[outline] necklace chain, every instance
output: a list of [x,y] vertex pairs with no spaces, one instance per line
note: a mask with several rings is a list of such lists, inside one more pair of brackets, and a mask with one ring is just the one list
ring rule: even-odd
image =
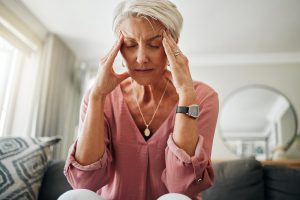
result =
[[163,93],[158,104],[152,117],[149,123],[146,123],[146,121],[141,110],[140,106],[138,102],[137,97],[134,93],[133,86],[133,82],[131,78],[131,86],[132,92],[138,107],[140,113],[146,127],[145,131],[144,132],[145,136],[150,136],[150,131],[148,127],[149,127],[153,120],[161,103],[166,91],[168,83],[168,82],[167,80],[166,85]]

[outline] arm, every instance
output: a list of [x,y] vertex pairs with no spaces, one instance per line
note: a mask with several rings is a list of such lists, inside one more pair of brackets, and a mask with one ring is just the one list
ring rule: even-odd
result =
[[[197,104],[199,104],[201,109],[199,118],[191,122],[192,123],[196,122],[196,126],[192,127],[193,128],[186,127],[181,119],[182,116],[176,116],[173,136],[170,136],[168,140],[168,145],[165,151],[166,168],[163,172],[162,176],[162,180],[170,192],[182,193],[194,198],[199,193],[212,185],[213,177],[213,172],[210,159],[212,144],[218,112],[218,97],[216,93],[212,91],[202,100],[197,99]],[[184,141],[188,141],[190,133],[194,135],[196,130],[196,141],[194,150],[192,147],[187,148],[194,152],[192,155],[187,152],[189,150],[184,150],[185,145],[189,145]],[[175,131],[176,123],[181,123],[178,129]],[[176,140],[173,138],[184,138],[187,137],[187,139],[174,141]],[[185,119],[189,121],[194,119]],[[178,136],[173,137],[176,133]]]
[[105,151],[104,132],[104,109],[105,97],[96,98],[93,94],[94,93],[90,93],[88,100],[87,112],[85,116],[81,134],[80,135],[77,142],[77,150],[75,153],[75,158],[77,162],[83,165],[87,165],[95,162],[100,159],[103,155]]
[[[108,135],[109,127],[104,115],[103,106],[98,105],[99,108],[92,107],[97,105],[97,100],[94,104],[94,100],[90,100],[89,92],[83,100],[81,105],[80,114],[80,120],[79,131],[80,135],[75,143],[71,146],[64,170],[64,173],[73,188],[84,188],[89,189],[95,191],[107,184],[109,178],[108,176],[108,172],[112,158],[110,153],[108,149],[109,142]],[[98,120],[98,123],[94,123]]]
[[[193,83],[189,68],[189,63],[187,57],[182,54],[178,47],[176,42],[169,32],[167,34],[164,30],[163,35],[163,44],[166,55],[171,67],[170,66],[171,71],[166,70],[165,75],[173,84],[179,97],[178,106],[187,106],[192,104],[196,104],[196,92]],[[190,156],[194,155],[195,150],[198,140],[198,136],[197,121],[190,118],[183,114],[177,114],[175,121],[173,137],[175,143],[181,148],[187,152]],[[185,133],[187,129],[190,129],[189,133]]]
[[[176,145],[180,148],[184,150],[188,155],[193,156],[195,152],[196,147],[198,140],[198,133],[197,120],[191,118],[186,115],[181,113],[177,113],[175,118],[175,122],[173,135],[173,139]],[[188,106],[192,104],[198,104],[196,100],[196,92],[193,88],[192,90],[182,93],[179,94],[179,99],[178,106]],[[189,130],[188,132],[185,130]]]
[[95,191],[99,189],[107,183],[109,179],[109,172],[111,160],[111,155],[107,147],[109,143],[107,135],[110,130],[106,119],[105,118],[104,105],[108,94],[125,79],[129,77],[128,71],[121,74],[115,74],[112,66],[123,42],[123,36],[121,33],[118,39],[108,55],[101,59],[98,72],[96,78],[96,80],[91,90],[90,94],[87,95],[82,104],[81,108],[80,135],[76,143],[71,147],[68,160],[67,160],[64,172],[70,184],[75,188],[86,188]]

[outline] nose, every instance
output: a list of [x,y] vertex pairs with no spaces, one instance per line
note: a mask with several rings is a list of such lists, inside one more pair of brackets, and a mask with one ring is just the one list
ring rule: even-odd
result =
[[149,61],[146,50],[145,48],[141,46],[141,47],[138,48],[137,53],[137,57],[136,59],[139,64],[143,64],[148,62]]

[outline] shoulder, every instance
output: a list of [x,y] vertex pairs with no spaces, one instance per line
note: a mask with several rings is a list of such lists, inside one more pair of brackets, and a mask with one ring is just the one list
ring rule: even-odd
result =
[[212,120],[211,122],[216,122],[217,116],[218,118],[219,106],[219,102],[218,93],[212,87],[205,83],[197,81],[194,81],[194,87],[196,90],[196,96],[197,102],[200,107],[202,118],[201,117],[202,120],[209,119],[209,121]]
[[[113,91],[106,96],[104,106],[104,111],[107,116],[111,116],[112,114],[112,108],[114,107],[118,107],[117,104],[120,103],[116,100],[121,100],[120,95],[122,95],[122,93],[118,85]],[[91,87],[84,92],[81,104],[81,108],[86,112],[89,102],[90,95],[91,93],[92,87]]]
[[[105,104],[109,104],[111,103],[113,98],[119,98],[120,95],[122,95],[122,93],[119,87],[121,86],[118,85],[115,89],[106,96],[106,99]],[[88,104],[92,88],[91,86],[90,88],[89,88],[84,92],[82,100],[83,103]]]
[[218,99],[218,93],[212,87],[205,83],[198,81],[193,81],[194,87],[195,88],[198,101],[202,102],[203,101],[209,99]]

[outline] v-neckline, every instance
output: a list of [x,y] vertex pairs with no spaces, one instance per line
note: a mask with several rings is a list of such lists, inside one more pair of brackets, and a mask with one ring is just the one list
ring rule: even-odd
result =
[[122,107],[124,107],[126,111],[130,117],[130,121],[133,125],[135,130],[134,132],[139,135],[137,136],[143,143],[147,143],[147,144],[151,141],[155,139],[152,139],[159,136],[156,136],[159,131],[167,122],[171,117],[172,115],[174,118],[175,114],[175,110],[178,104],[178,100],[175,105],[171,110],[171,111],[160,126],[156,130],[148,140],[144,140],[146,139],[142,136],[142,134],[139,129],[135,121],[134,120],[132,115],[129,109],[128,105],[122,92],[121,86],[119,83],[119,90],[121,97],[121,103],[123,104]]

